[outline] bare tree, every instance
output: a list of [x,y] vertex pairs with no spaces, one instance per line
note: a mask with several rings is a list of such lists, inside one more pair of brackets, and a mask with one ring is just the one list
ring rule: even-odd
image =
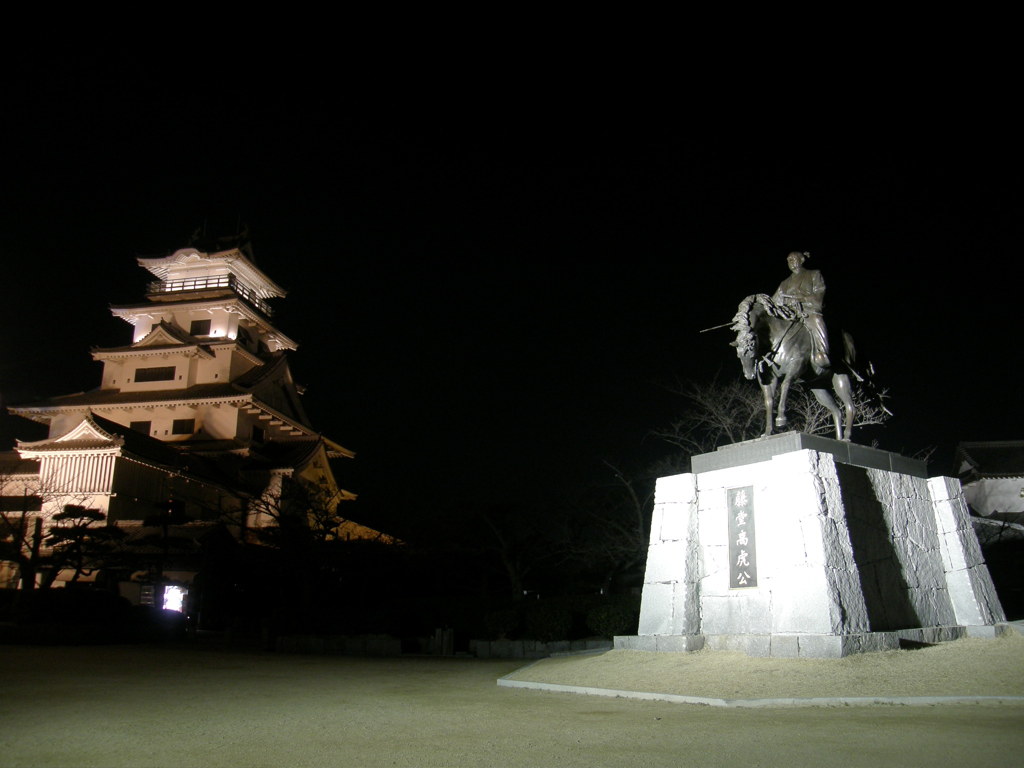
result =
[[617,578],[642,570],[647,554],[655,475],[651,472],[628,472],[605,460],[611,475],[611,482],[598,487],[591,488],[577,499],[574,530],[567,539],[570,554],[581,568],[600,575],[600,590],[607,593]]
[[[652,431],[653,435],[680,448],[688,455],[710,452],[723,445],[754,439],[763,434],[765,417],[764,402],[760,388],[745,380],[733,379],[723,382],[716,377],[709,382],[679,380],[668,386],[668,390],[681,396],[687,404],[682,414],[663,428]],[[792,429],[810,434],[834,435],[834,423],[831,413],[804,387],[795,384],[790,394],[788,413]],[[885,391],[872,395],[862,388],[854,387],[854,401],[856,412],[855,427],[884,423],[891,415],[884,405]]]
[[301,540],[307,545],[316,546],[342,540],[342,529],[348,524],[356,525],[343,514],[344,506],[351,497],[344,491],[321,481],[310,481],[288,475],[281,475],[276,482],[272,481],[264,492],[250,500],[247,508],[240,513],[249,517],[247,526],[259,541],[273,546],[290,546]]
[[735,443],[754,438],[763,432],[764,406],[760,390],[746,381],[736,380],[720,381],[717,377],[705,383],[681,379],[665,388],[684,399],[686,406],[681,415],[664,427],[652,431],[653,435],[679,448],[688,455],[710,452],[721,445]]
[[[798,385],[795,398],[790,401],[789,408],[791,419],[800,431],[810,434],[833,436],[835,428],[832,414],[805,388]],[[855,412],[854,427],[860,427],[884,424],[892,415],[885,404],[887,392],[883,390],[871,395],[864,388],[853,386],[853,397]]]
[[525,595],[531,578],[539,571],[558,567],[570,557],[565,541],[568,535],[564,518],[546,502],[504,502],[491,504],[477,508],[465,533],[472,538],[467,543],[467,549],[476,549],[485,557],[500,565],[505,575],[512,600],[519,600]]

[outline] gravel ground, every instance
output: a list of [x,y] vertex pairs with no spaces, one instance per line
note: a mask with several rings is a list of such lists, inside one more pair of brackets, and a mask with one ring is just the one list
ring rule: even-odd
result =
[[684,657],[619,652],[547,661],[521,670],[522,661],[433,658],[377,659],[234,652],[195,646],[0,647],[0,767],[117,768],[311,766],[412,766],[579,767],[717,766],[902,766],[911,765],[1002,766],[1019,764],[1024,747],[1024,706],[1013,704],[776,708],[747,710],[504,688],[495,682],[510,673],[642,689],[658,687],[730,697],[761,694],[786,695],[796,690],[848,695],[847,683],[857,691],[1021,692],[1022,644],[1017,638],[962,642],[936,648],[821,662],[790,662],[705,653]]

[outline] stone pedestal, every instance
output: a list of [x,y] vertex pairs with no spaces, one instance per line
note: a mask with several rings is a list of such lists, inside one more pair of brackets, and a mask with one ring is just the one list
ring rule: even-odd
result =
[[616,648],[670,651],[733,649],[759,656],[830,657],[898,647],[900,639],[933,642],[969,635],[994,635],[1006,621],[974,535],[958,480],[942,477],[927,479],[924,464],[883,451],[799,433],[788,433],[732,446],[692,458],[693,473],[661,478],[658,482],[638,635],[614,639]]

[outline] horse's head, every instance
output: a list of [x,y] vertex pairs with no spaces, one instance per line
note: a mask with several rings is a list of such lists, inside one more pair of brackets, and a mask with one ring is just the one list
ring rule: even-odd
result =
[[731,328],[737,332],[737,337],[731,344],[736,350],[745,378],[752,381],[756,376],[757,337],[752,328],[753,322],[751,317],[753,308],[758,306],[755,296],[749,296],[740,303]]

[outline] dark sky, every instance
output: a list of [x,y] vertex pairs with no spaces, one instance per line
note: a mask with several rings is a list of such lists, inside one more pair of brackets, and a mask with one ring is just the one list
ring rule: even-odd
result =
[[17,83],[9,96],[5,172],[0,179],[0,256],[4,264],[0,392],[7,403],[92,388],[100,375],[88,348],[125,343],[130,328],[109,316],[109,304],[141,300],[149,276],[134,259],[182,248],[198,226],[216,235],[249,224],[258,265],[290,293],[276,304],[279,327],[301,345],[292,362],[315,426],[358,453],[349,484],[369,506],[414,509],[436,498],[535,497],[590,481],[604,471],[602,460],[641,466],[664,451],[648,434],[683,407],[658,384],[674,377],[740,376],[727,331],[697,332],[729,320],[745,294],[772,291],[786,275],[786,252],[807,249],[829,284],[828,300],[875,362],[897,416],[885,431],[871,433],[884,447],[911,452],[933,445],[944,460],[958,440],[1024,438],[1019,395],[1019,300],[1020,166],[1013,128],[985,102],[956,92],[853,103],[769,105],[771,98],[726,102],[584,87],[491,88],[346,89],[342,80],[300,84],[237,70],[191,79],[124,62],[73,67],[56,61]]

